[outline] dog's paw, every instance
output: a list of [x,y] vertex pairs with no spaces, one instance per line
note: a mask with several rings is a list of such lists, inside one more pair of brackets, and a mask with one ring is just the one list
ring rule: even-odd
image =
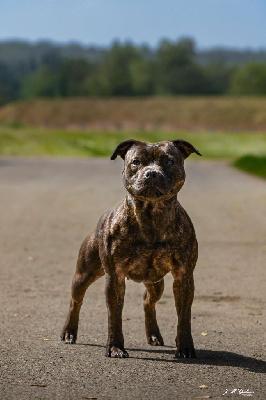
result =
[[128,352],[124,349],[121,349],[117,347],[113,346],[112,347],[108,347],[106,351],[106,357],[115,358],[128,358],[129,356]]
[[72,329],[66,329],[62,332],[61,337],[61,341],[62,341],[66,344],[75,344],[77,339],[77,331],[76,331]]
[[164,346],[164,342],[162,336],[157,334],[158,335],[152,335],[148,337],[148,344],[152,345],[153,346]]
[[181,347],[177,349],[175,353],[175,358],[196,358],[196,353],[194,347]]

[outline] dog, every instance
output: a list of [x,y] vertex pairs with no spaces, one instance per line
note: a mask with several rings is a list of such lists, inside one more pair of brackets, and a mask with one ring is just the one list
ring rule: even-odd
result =
[[130,355],[125,349],[122,328],[122,313],[125,290],[125,277],[136,282],[143,282],[146,288],[144,296],[145,327],[148,344],[155,346],[163,346],[164,342],[157,323],[155,305],[162,295],[164,288],[164,276],[171,271],[173,278],[173,291],[178,319],[175,358],[189,358],[196,357],[191,330],[191,310],[194,294],[193,271],[197,262],[198,248],[194,227],[189,217],[178,201],[177,196],[185,181],[184,161],[192,152],[202,156],[189,142],[179,139],[160,142],[153,144],[130,139],[119,144],[111,156],[112,161],[119,155],[124,161],[123,180],[127,192],[124,200],[114,209],[107,212],[100,218],[96,230],[88,236],[81,245],[76,268],[72,283],[72,295],[69,312],[60,339],[69,344],[76,343],[80,310],[86,290],[96,280],[105,275],[106,281],[105,293],[108,312],[108,338],[106,348],[106,357],[126,358]]

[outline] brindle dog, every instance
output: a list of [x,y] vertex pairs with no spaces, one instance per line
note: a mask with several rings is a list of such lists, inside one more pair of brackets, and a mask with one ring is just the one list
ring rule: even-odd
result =
[[76,342],[80,310],[85,293],[88,287],[101,276],[106,275],[106,287],[105,292],[108,311],[108,337],[106,349],[106,357],[126,358],[128,354],[124,347],[124,339],[122,331],[122,313],[125,290],[125,278],[144,283],[146,290],[144,294],[145,325],[148,344],[156,346],[163,346],[164,342],[157,323],[155,305],[162,295],[164,288],[164,276],[170,271],[174,277],[173,288],[178,319],[175,358],[196,357],[191,331],[191,309],[194,293],[193,271],[198,257],[197,242],[193,225],[187,214],[178,201],[177,196],[185,181],[184,161],[192,152],[201,155],[190,143],[179,139],[152,144],[133,140],[122,141],[117,147],[111,157],[112,161],[119,155],[125,162],[123,177],[124,184],[127,191],[125,199],[114,209],[105,213],[101,218],[95,231],[84,240],[79,253],[76,270],[72,284],[72,296],[69,312],[60,338],[66,343],[72,344]]

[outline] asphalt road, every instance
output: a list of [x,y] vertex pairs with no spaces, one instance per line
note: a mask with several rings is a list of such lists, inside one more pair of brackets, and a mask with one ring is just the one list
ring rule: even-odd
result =
[[128,280],[123,317],[125,343],[130,359],[108,359],[103,355],[107,334],[107,316],[104,295],[104,277],[92,285],[86,294],[80,318],[78,343],[72,346],[61,343],[59,337],[67,312],[70,298],[70,285],[80,244],[84,238],[94,227],[100,215],[123,198],[124,190],[121,180],[122,160],[111,161],[104,159],[39,159],[5,158],[0,161],[0,252],[0,297],[1,311],[0,334],[0,399],[60,399],[69,400],[96,398],[100,400],[115,399],[188,399],[198,398],[229,399],[243,398],[266,399],[264,354],[265,330],[262,313],[265,300],[266,212],[266,186],[264,181],[232,169],[225,162],[211,161],[187,161],[187,181],[179,196],[180,201],[191,217],[198,236],[200,257],[195,272],[196,295],[193,306],[192,330],[198,358],[191,360],[174,360],[176,320],[171,275],[167,276],[165,292],[157,307],[158,320],[165,343],[165,347],[151,347],[146,343],[142,303],[143,285]]

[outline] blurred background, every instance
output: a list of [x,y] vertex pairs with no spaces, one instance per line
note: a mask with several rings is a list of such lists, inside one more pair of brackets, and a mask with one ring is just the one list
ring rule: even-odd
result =
[[229,159],[238,166],[265,177],[266,131],[266,3],[261,0],[240,0],[219,2],[211,0],[166,1],[154,0],[126,2],[119,0],[83,0],[74,5],[68,0],[47,1],[13,0],[3,0],[0,5],[1,19],[0,42],[0,155],[108,156],[118,141],[131,137],[153,141],[179,137],[190,140],[199,148],[205,157]]

